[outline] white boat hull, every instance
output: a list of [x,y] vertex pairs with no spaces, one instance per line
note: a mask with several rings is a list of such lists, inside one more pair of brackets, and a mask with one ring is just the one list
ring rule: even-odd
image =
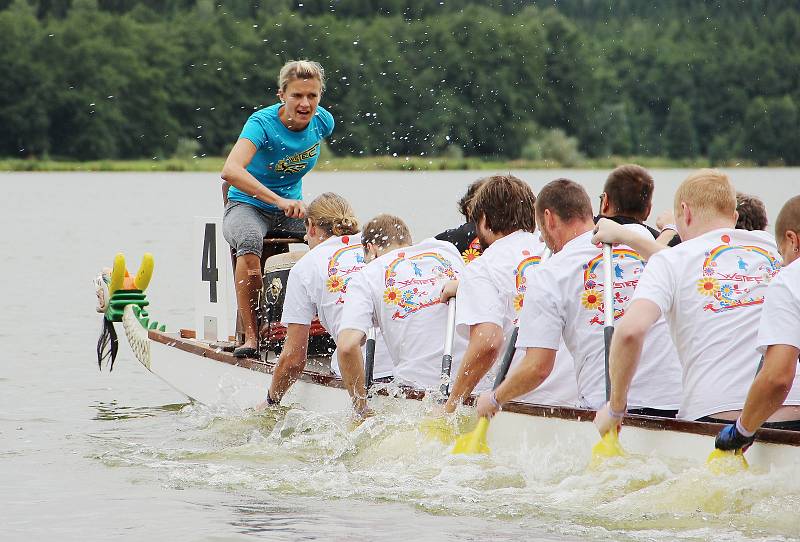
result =
[[[172,387],[193,400],[205,404],[240,410],[251,408],[263,400],[271,380],[271,364],[253,360],[243,360],[237,365],[230,355],[213,351],[201,343],[158,334],[157,340],[150,340],[151,358],[148,369]],[[487,435],[490,448],[499,453],[541,448],[557,441],[570,442],[577,453],[589,457],[591,448],[599,439],[591,420],[591,413],[585,411],[514,404],[493,418]],[[629,454],[646,455],[654,454],[703,464],[714,446],[713,437],[720,425],[632,416],[619,435],[622,446]],[[326,413],[335,412],[345,415],[350,409],[350,399],[339,380],[305,372],[283,399],[284,404],[295,404],[309,410]],[[777,442],[756,442],[746,454],[752,468],[767,470],[771,466],[800,461],[800,435],[794,432],[766,430],[767,438]]]

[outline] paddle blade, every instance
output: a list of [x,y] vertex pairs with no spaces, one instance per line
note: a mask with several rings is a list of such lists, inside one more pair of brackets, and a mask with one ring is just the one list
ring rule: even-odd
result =
[[725,451],[715,448],[710,454],[706,462],[707,466],[712,473],[719,475],[728,475],[733,474],[747,470],[749,466],[744,454],[741,450],[733,451]]
[[592,448],[592,457],[590,465],[593,469],[599,466],[605,461],[611,458],[625,456],[626,454],[620,443],[617,429],[613,429],[605,434]]
[[473,431],[458,437],[452,450],[451,453],[456,454],[489,454],[490,450],[486,438],[489,423],[489,419],[481,416],[476,427]]
[[431,440],[437,440],[444,444],[451,444],[456,438],[456,432],[452,425],[445,417],[425,418],[420,424],[420,432],[427,438]]

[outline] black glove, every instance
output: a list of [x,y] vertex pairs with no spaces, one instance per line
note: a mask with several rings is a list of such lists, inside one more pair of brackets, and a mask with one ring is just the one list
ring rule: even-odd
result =
[[735,423],[724,427],[717,436],[715,440],[715,448],[725,451],[735,451],[741,449],[743,453],[755,440],[755,435],[749,437],[745,436],[738,431]]

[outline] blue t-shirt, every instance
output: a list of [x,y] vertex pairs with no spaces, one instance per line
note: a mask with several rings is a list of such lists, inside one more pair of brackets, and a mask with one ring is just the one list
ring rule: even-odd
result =
[[[288,129],[279,118],[278,111],[283,104],[277,103],[252,114],[245,124],[240,136],[252,142],[257,150],[247,169],[258,181],[281,197],[296,200],[302,199],[302,177],[315,166],[319,155],[321,140],[331,135],[334,127],[333,115],[319,105],[308,126],[303,131],[293,131]],[[232,186],[228,190],[228,199],[246,203],[266,210],[275,211],[277,207],[263,202]]]

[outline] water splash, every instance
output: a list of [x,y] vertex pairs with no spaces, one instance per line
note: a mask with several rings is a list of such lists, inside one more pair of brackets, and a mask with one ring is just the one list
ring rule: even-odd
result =
[[171,487],[206,487],[227,490],[411,505],[429,514],[491,518],[509,522],[532,522],[559,536],[595,539],[662,540],[783,540],[800,536],[797,512],[800,506],[800,465],[788,465],[765,472],[746,472],[731,476],[715,476],[704,467],[655,455],[635,455],[611,460],[600,470],[588,470],[589,453],[567,437],[545,445],[484,456],[460,456],[449,454],[449,446],[426,437],[418,428],[432,405],[428,403],[376,397],[378,414],[356,426],[346,414],[326,415],[288,406],[258,414],[189,404],[176,414],[168,410],[152,411],[170,421],[173,430],[157,439],[143,429],[152,419],[109,417],[125,425],[142,424],[136,430],[126,427],[126,439],[109,438],[97,458],[109,466],[143,466],[155,472],[164,485]]

